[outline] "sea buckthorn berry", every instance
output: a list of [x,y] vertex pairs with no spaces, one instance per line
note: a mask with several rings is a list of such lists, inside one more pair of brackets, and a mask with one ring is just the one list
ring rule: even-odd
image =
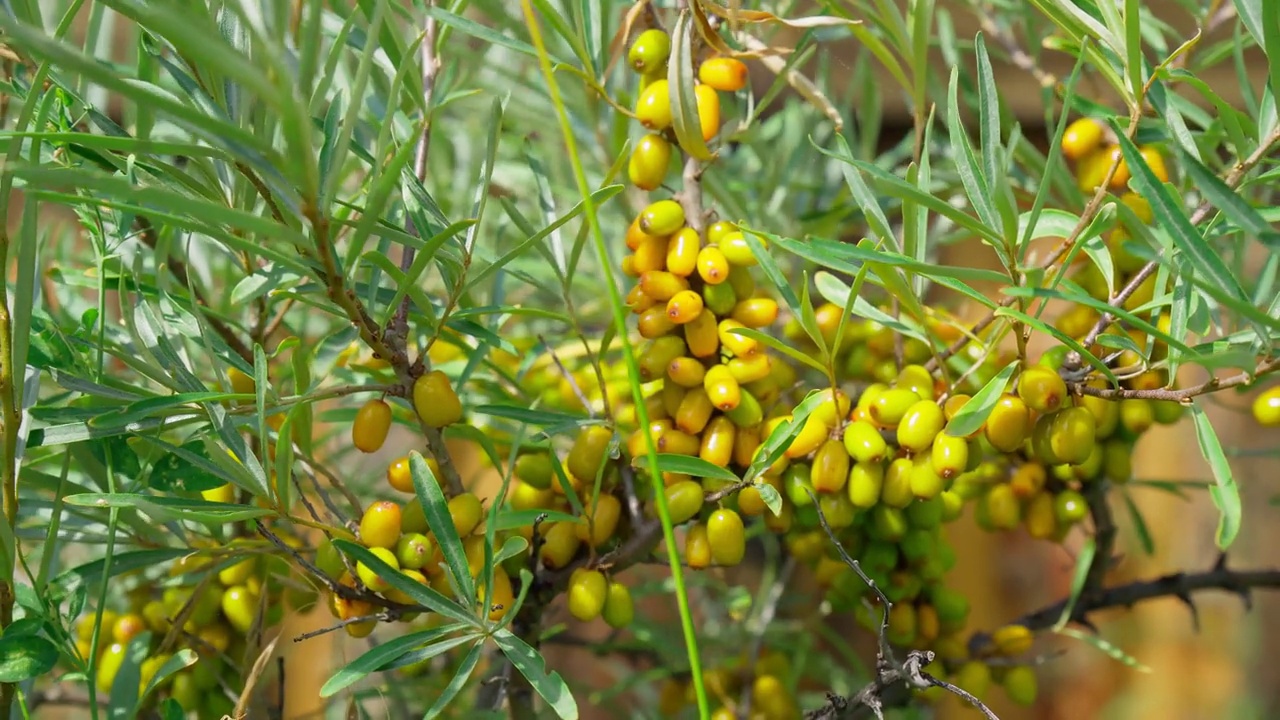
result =
[[706,369],[702,363],[694,358],[684,356],[673,359],[669,364],[667,370],[667,377],[674,383],[686,388],[701,387]]
[[386,440],[392,419],[390,406],[382,399],[371,399],[362,406],[357,413],[352,425],[352,444],[361,451],[367,453],[373,453],[380,449]]
[[606,593],[606,597],[602,612],[602,617],[609,626],[618,629],[628,627],[634,619],[634,602],[629,589],[625,584],[617,582],[609,582]]
[[651,271],[642,274],[640,278],[640,286],[645,294],[657,301],[665,301],[669,300],[678,293],[689,289],[689,283],[684,278],[665,271]]
[[394,548],[401,533],[401,507],[395,503],[388,501],[380,501],[372,504],[366,509],[362,517],[359,528],[360,541],[368,547]]
[[1140,194],[1132,192],[1125,192],[1119,198],[1120,202],[1133,211],[1140,221],[1144,224],[1151,224],[1154,219],[1154,212],[1148,200]]
[[1011,701],[1018,705],[1029,706],[1034,704],[1038,695],[1038,681],[1034,666],[1018,665],[1007,668],[1001,683],[1006,693]]
[[694,87],[696,107],[702,138],[706,142],[711,141],[718,133],[721,123],[721,105],[719,96],[713,87],[703,84],[699,84]]
[[[356,565],[357,575],[362,583],[370,590],[381,593],[387,591],[391,586],[379,573],[367,566],[362,561]],[[370,550],[373,555],[394,569],[398,569],[398,560],[395,553],[386,548],[378,547]]]
[[[235,367],[231,367],[227,372],[232,392],[238,394],[252,395],[256,393],[256,384],[255,379]],[[247,399],[237,400],[237,404],[247,404],[254,401]]]
[[420,502],[415,496],[403,506],[401,516],[401,533],[427,533],[429,529],[425,514]]
[[1062,406],[1067,396],[1065,381],[1056,371],[1043,366],[1036,365],[1025,369],[1019,377],[1017,392],[1028,408],[1040,413],[1052,412]]
[[576,526],[579,538],[594,548],[601,546],[612,538],[617,528],[621,513],[621,503],[615,495],[601,494],[597,498],[591,517],[590,530],[587,523],[583,523]]
[[829,428],[819,419],[810,416],[806,419],[799,433],[793,438],[791,443],[784,452],[785,457],[793,459],[805,456],[817,450],[829,435]]
[[[739,403],[735,408],[725,411],[724,415],[734,424],[740,428],[749,428],[758,425],[763,419],[763,409],[753,393],[745,389],[741,389]],[[749,465],[750,461],[741,464]]]
[[709,396],[703,387],[696,387],[689,390],[684,396],[674,417],[676,427],[686,433],[695,435],[701,433],[709,421],[715,409]]
[[107,628],[113,642],[127,645],[133,638],[148,630],[147,620],[142,615],[134,613],[127,613],[120,616]]
[[638,361],[641,377],[646,382],[663,377],[671,360],[684,355],[686,351],[685,341],[678,337],[669,335],[656,338],[641,349]]
[[670,54],[671,45],[670,36],[666,31],[654,28],[645,30],[638,35],[628,51],[628,63],[637,73],[649,73],[666,63]]
[[732,311],[731,318],[748,328],[760,328],[770,325],[775,322],[778,316],[779,308],[775,300],[768,298],[749,298],[737,302]]
[[120,668],[123,664],[126,653],[127,645],[120,643],[113,643],[103,650],[97,661],[97,674],[95,679],[98,689],[105,694],[110,692]]
[[766,353],[757,353],[748,357],[736,357],[731,359],[725,364],[731,374],[740,384],[745,385],[768,378],[772,370],[773,362]]
[[1139,150],[1141,156],[1157,179],[1162,183],[1169,181],[1169,174],[1162,155],[1154,146],[1146,145],[1148,146],[1142,146]]
[[923,400],[934,400],[934,379],[931,373],[922,365],[906,365],[899,373],[893,387],[907,389],[913,391]]
[[511,484],[507,498],[514,510],[542,509],[551,509],[557,505],[555,493],[551,488],[539,489],[518,480]]
[[458,495],[448,500],[448,508],[456,531],[460,537],[465,538],[476,530],[484,518],[483,506],[479,498],[475,494],[467,492]]
[[636,259],[634,255],[626,255],[621,261],[620,268],[624,275],[631,277],[637,277],[641,274],[636,269]]
[[924,500],[932,499],[944,490],[947,484],[945,479],[940,476],[934,469],[931,458],[923,452],[913,457],[910,478],[912,494],[917,498]]
[[661,437],[657,439],[657,447],[659,452],[664,453],[693,456],[700,453],[702,441],[699,436],[691,434],[679,430],[671,429],[664,432]]
[[1034,639],[1034,634],[1027,626],[1019,624],[1009,624],[996,629],[992,634],[991,639],[993,644],[1000,653],[1007,656],[1013,656],[1025,654],[1031,650]]
[[726,235],[737,231],[737,227],[733,223],[726,221],[717,221],[709,226],[706,231],[708,244],[719,244]]
[[1077,186],[1082,193],[1091,194],[1101,185],[1111,165],[1113,150],[1104,148],[1086,156],[1080,160],[1076,170]]
[[850,462],[850,457],[841,441],[828,439],[818,449],[813,460],[811,468],[811,483],[816,491],[822,493],[836,493],[844,488],[848,480]]
[[1078,465],[1084,463],[1089,457],[1096,443],[1096,422],[1092,413],[1085,408],[1076,406],[1062,409],[1052,415],[1049,440],[1054,455],[1059,463]]
[[1103,126],[1096,120],[1087,117],[1078,119],[1069,124],[1065,130],[1061,142],[1062,152],[1065,157],[1072,161],[1079,161],[1098,151],[1102,144],[1104,136]]
[[664,79],[657,79],[648,85],[639,95],[635,111],[636,117],[644,127],[656,131],[663,131],[672,124],[672,110],[670,100],[668,80]]
[[1132,444],[1119,440],[1113,440],[1105,443],[1102,448],[1102,471],[1108,480],[1117,484],[1127,483],[1133,476],[1132,462]]
[[697,231],[690,227],[686,226],[677,231],[670,239],[667,248],[666,266],[667,271],[679,277],[688,277],[696,271],[697,263],[697,257],[701,248],[701,242]]
[[1003,530],[1013,530],[1020,524],[1022,510],[1018,499],[1014,494],[1012,488],[1006,484],[999,484],[992,487],[982,499],[980,503],[989,521],[993,527]]
[[942,409],[932,400],[920,400],[910,407],[897,426],[897,439],[900,446],[916,453],[927,451],[942,430],[945,421]]
[[1054,496],[1048,492],[1040,492],[1031,498],[1025,509],[1023,522],[1028,533],[1032,538],[1046,540],[1055,536],[1058,530],[1058,526],[1054,501]]
[[395,549],[395,558],[400,568],[414,570],[420,569],[428,563],[434,554],[435,549],[430,539],[420,533],[411,533],[400,536]]
[[840,425],[849,413],[853,403],[843,391],[828,387],[818,391],[817,395],[824,399],[814,407],[811,417],[818,419],[829,429],[834,429]]
[[844,491],[830,494],[821,494],[818,499],[818,505],[832,530],[840,530],[853,524],[857,515],[857,509],[851,502]]
[[649,205],[639,214],[639,225],[641,230],[652,236],[668,236],[673,234],[683,227],[685,223],[685,215],[682,206],[676,201],[669,199],[655,201]]
[[[654,339],[669,334],[675,330],[676,324],[668,314],[668,309],[672,303],[669,302],[663,305],[656,305],[640,313],[637,323],[637,331],[644,339]],[[697,302],[701,303],[700,297]]]
[[788,466],[782,474],[782,481],[786,497],[790,499],[792,504],[799,508],[806,508],[813,504],[814,500],[810,494],[813,489],[811,481],[811,466],[806,463],[795,463]]
[[710,310],[704,308],[703,312],[691,322],[684,325],[684,333],[688,351],[692,356],[702,358],[714,356],[719,349],[719,338],[716,317]]
[[[415,490],[410,469],[409,457],[405,456],[390,463],[387,470],[387,479],[392,488],[398,491],[413,494]],[[437,479],[441,477],[441,472],[438,462],[433,458],[424,458],[432,473]]]
[[[515,596],[509,574],[502,566],[494,567],[492,590],[489,594],[489,607],[488,617],[490,621],[500,621],[515,605]],[[477,600],[483,602],[487,591],[483,584],[477,584]]]
[[703,386],[714,407],[722,411],[728,411],[737,407],[741,399],[741,390],[739,385],[725,365],[714,365],[706,371]]
[[652,191],[661,186],[669,167],[672,154],[671,144],[661,135],[653,133],[643,136],[630,156],[628,166],[628,177],[634,185],[645,191]]
[[698,482],[690,480],[677,483],[665,489],[664,494],[672,524],[680,524],[694,517],[701,509],[703,502],[704,494],[703,489]]
[[930,451],[933,469],[941,477],[945,479],[953,479],[965,471],[969,461],[969,443],[967,439],[950,436],[940,432],[935,438]]
[[842,441],[848,455],[857,462],[864,463],[878,463],[885,457],[888,447],[878,428],[866,421],[858,420],[845,426]]
[[724,282],[729,278],[730,270],[730,265],[724,254],[717,245],[708,245],[700,249],[697,259],[697,270],[699,275],[707,284],[716,285]]
[[599,425],[592,425],[583,428],[577,436],[565,462],[566,469],[578,480],[585,483],[593,483],[598,473],[606,460],[613,433],[609,428]]
[[413,401],[416,413],[427,427],[440,428],[458,422],[462,416],[462,405],[449,379],[443,372],[436,370],[425,373],[415,380],[413,388]]
[[748,267],[755,266],[758,262],[748,242],[740,231],[735,231],[725,235],[717,244],[730,264],[740,267]]
[[204,500],[211,502],[228,503],[236,503],[237,487],[231,483],[227,483],[208,490],[201,491],[201,495]]
[[1018,498],[1023,500],[1033,497],[1043,489],[1047,481],[1047,475],[1044,465],[1038,462],[1028,462],[1019,466],[1014,472],[1009,482],[1014,493]]
[[222,593],[221,600],[222,613],[232,627],[241,633],[247,633],[252,626],[257,615],[260,594],[251,591],[246,587],[242,585],[228,588]]
[[[1121,404],[1116,401],[1083,394],[1078,400],[1079,405],[1089,410],[1094,416],[1096,423],[1096,434],[1099,439],[1107,438],[1114,433],[1119,424]],[[1105,387],[1105,381],[1096,381],[1089,384],[1095,387]]]
[[745,327],[742,323],[732,319],[721,320],[718,326],[718,335],[721,346],[739,358],[754,356],[760,349],[760,343],[756,339],[732,332]]
[[851,502],[855,507],[865,509],[875,506],[879,501],[885,478],[885,466],[880,462],[857,462],[852,466],[847,483],[847,493]]
[[922,402],[918,395],[910,390],[902,388],[889,388],[878,394],[874,402],[869,409],[872,419],[881,426],[887,428],[896,428],[910,409],[918,402]]
[[699,455],[701,459],[719,467],[727,467],[732,459],[737,431],[737,427],[728,416],[720,416],[711,420],[702,435]]
[[738,424],[732,414],[739,411],[746,403],[748,393],[744,393],[743,402],[734,412],[725,414],[739,426],[735,436],[732,462],[746,468],[753,460],[758,449],[762,443],[760,432],[762,424],[744,425]]
[[[1127,164],[1122,158],[1122,150],[1117,146],[1112,146],[1105,151],[1104,155],[1108,164],[1112,163],[1119,159],[1118,165],[1112,177],[1110,187],[1115,190],[1124,190],[1128,185],[1131,176],[1131,172]],[[1104,172],[1108,165],[1104,165]]]
[[1059,523],[1065,527],[1079,522],[1088,516],[1089,510],[1086,500],[1079,492],[1070,489],[1058,492],[1054,499],[1055,514]]
[[514,473],[519,480],[537,489],[548,489],[556,478],[549,454],[542,452],[533,452],[520,455],[515,462]]
[[888,466],[885,471],[880,498],[882,504],[901,509],[907,507],[915,498],[911,488],[911,475],[915,464],[908,458],[895,458]]
[[571,522],[555,522],[549,527],[543,537],[543,543],[539,551],[539,558],[543,565],[550,569],[559,569],[569,565],[582,543],[577,534],[577,523]]
[[743,522],[738,513],[731,509],[721,508],[711,514],[706,523],[707,535],[713,560],[719,565],[729,567],[738,565],[742,561],[745,554],[745,530]]
[[669,244],[668,236],[662,235],[644,237],[640,242],[633,255],[630,256],[632,273],[635,277],[640,277],[646,272],[664,270]]
[[743,62],[734,58],[722,57],[715,57],[705,60],[698,68],[698,78],[700,82],[717,90],[728,92],[736,92],[746,87],[748,76],[748,68]]
[[1256,397],[1251,408],[1254,419],[1260,425],[1266,427],[1280,426],[1280,385],[1276,385],[1265,390]]
[[1027,436],[1031,424],[1030,413],[1026,404],[1019,396],[1005,393],[997,402],[984,425],[984,433],[989,443],[997,450],[1007,453],[1012,452],[1021,446]]
[[702,296],[693,290],[683,290],[674,294],[667,303],[665,311],[669,321],[675,325],[683,325],[694,321],[704,311],[704,304]]
[[704,284],[701,290],[702,297],[706,308],[712,311],[718,318],[730,315],[739,300],[730,283],[722,283],[718,285]]
[[712,552],[706,525],[699,522],[690,526],[685,535],[684,558],[686,564],[692,569],[703,569],[710,566],[712,562]]
[[568,604],[570,612],[579,621],[588,622],[600,616],[605,604],[607,592],[607,582],[604,576],[600,571],[580,568],[574,572],[571,578],[568,596]]

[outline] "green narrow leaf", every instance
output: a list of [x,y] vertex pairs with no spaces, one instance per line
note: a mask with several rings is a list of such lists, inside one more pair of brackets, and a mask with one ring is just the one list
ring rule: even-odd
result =
[[442,486],[421,454],[414,450],[409,454],[411,474],[418,499],[446,562],[447,570],[452,576],[456,596],[474,604],[475,592],[474,583],[463,547],[452,519]]
[[434,640],[462,628],[462,624],[449,625],[410,633],[389,639],[377,645],[336,671],[322,686],[319,693],[320,698],[331,697],[372,673],[377,671],[419,646],[431,644]]
[[[139,698],[139,706],[157,688],[176,673],[194,664],[198,659],[198,654],[190,648],[183,648],[175,653],[165,661],[148,683],[143,693]],[[137,712],[139,708],[135,708],[135,717]]]
[[695,92],[694,61],[692,45],[693,37],[693,19],[690,12],[684,11],[679,15],[671,35],[671,54],[668,64],[668,86],[672,119],[672,126],[682,150],[701,161],[710,160],[713,156],[702,136],[700,117],[697,106]]
[[1001,156],[1003,148],[1001,144],[1000,101],[993,70],[982,33],[977,33],[975,47],[980,124],[980,139],[984,170],[989,184],[996,185],[1003,176]]
[[686,474],[698,479],[707,478],[722,480],[729,482],[738,482],[739,478],[733,473],[725,468],[720,467],[698,457],[673,454],[659,453],[656,458],[659,470],[663,472],[679,473]]
[[1143,672],[1151,672],[1150,668],[1144,665],[1118,647],[1093,633],[1078,630],[1074,628],[1060,628],[1057,633],[1085,642],[1110,657],[1133,669]]
[[493,639],[502,650],[507,658],[562,720],[576,720],[579,715],[577,704],[567,685],[557,672],[547,672],[545,660],[537,651],[511,632],[504,629],[494,634]]
[[1280,249],[1280,235],[1268,221],[1237,192],[1231,189],[1214,173],[1179,147],[1175,149],[1179,157],[1179,164],[1192,180],[1197,189],[1211,205],[1223,213],[1227,219],[1246,232],[1255,236],[1274,251]]
[[1155,546],[1149,530],[1140,510],[1129,492],[1125,491],[1121,493],[1124,500],[1130,521],[1137,536],[1144,553],[1149,556],[1154,556]]
[[432,706],[427,710],[423,720],[429,720],[437,716],[446,709],[466,684],[477,665],[485,643],[482,639],[474,643],[457,668],[453,677]]
[[144,512],[158,520],[182,520],[205,523],[226,524],[275,514],[274,509],[177,497],[154,496],[126,493],[83,493],[67,496],[64,500],[67,504],[80,507],[105,508],[131,508]]
[[1071,585],[1071,589],[1061,615],[1053,628],[1056,633],[1063,630],[1070,620],[1078,600],[1086,582],[1096,554],[1096,540],[1092,537],[1087,537],[1076,558],[1076,565]]
[[951,437],[965,437],[981,428],[1004,392],[1019,362],[1015,359],[1005,366],[998,374],[985,384],[981,390],[969,399],[946,425],[945,432]]
[[1196,431],[1197,438],[1202,454],[1210,466],[1216,483],[1209,488],[1210,496],[1220,513],[1220,520],[1215,539],[1217,546],[1224,551],[1234,542],[1241,525],[1242,503],[1234,476],[1215,430],[1199,402],[1193,402],[1190,408]]
[[457,622],[473,627],[477,625],[477,620],[455,602],[441,594],[427,585],[403,575],[399,570],[388,565],[362,545],[339,538],[333,540],[333,545],[343,553],[350,556],[353,561],[364,564],[394,588],[403,592],[416,602]]

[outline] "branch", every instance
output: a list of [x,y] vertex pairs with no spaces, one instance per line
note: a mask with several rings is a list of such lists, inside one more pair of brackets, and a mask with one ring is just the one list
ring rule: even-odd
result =
[[[1280,127],[1271,133],[1247,158],[1236,163],[1222,180],[1229,189],[1235,190],[1249,172],[1266,157],[1280,140]],[[1163,254],[1163,249],[1156,259],[1150,261],[1143,266],[1109,304],[1113,307],[1120,307],[1128,298],[1134,294],[1142,283],[1157,271],[1159,264],[1159,259]],[[1107,312],[1100,317],[1081,344],[1088,349],[1096,340],[1117,318],[1113,313]],[[1196,226],[1203,222],[1216,207],[1206,199],[1196,209],[1190,218],[1191,225]],[[1072,353],[1067,360],[1071,367],[1078,368],[1082,360],[1077,353]]]
[[[1154,578],[1101,589],[1078,598],[1071,612],[1070,621],[1089,625],[1087,615],[1101,610],[1113,608],[1128,608],[1144,601],[1167,597],[1177,597],[1195,613],[1192,594],[1209,590],[1221,590],[1240,595],[1247,608],[1251,607],[1251,591],[1256,588],[1267,589],[1280,589],[1280,569],[1266,569],[1239,571],[1228,569],[1224,553],[1211,569],[1200,573],[1177,572]],[[1012,623],[1025,626],[1034,631],[1054,627],[1067,609],[1070,599],[1063,600],[1025,615]],[[979,655],[991,642],[990,633],[976,633],[969,641],[970,654]]]

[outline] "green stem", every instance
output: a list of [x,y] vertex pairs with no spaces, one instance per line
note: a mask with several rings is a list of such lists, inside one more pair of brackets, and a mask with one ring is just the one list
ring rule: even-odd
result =
[[[580,195],[599,263],[604,273],[615,327],[621,341],[639,424],[645,435],[648,467],[652,482],[660,483],[661,473],[657,463],[657,449],[649,427],[649,418],[641,390],[642,382],[633,346],[629,338],[623,301],[607,251],[589,184],[582,166],[573,132],[531,3],[527,0],[522,0],[522,6],[531,40],[538,52],[539,60],[557,116]],[[708,699],[701,672],[698,648],[676,540],[664,493],[659,490],[654,495],[668,556],[700,717],[709,718]]]

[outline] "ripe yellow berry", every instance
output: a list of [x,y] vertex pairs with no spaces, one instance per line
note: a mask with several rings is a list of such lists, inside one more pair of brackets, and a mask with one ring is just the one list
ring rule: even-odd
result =
[[721,114],[720,99],[715,89],[706,84],[699,84],[694,87],[696,105],[701,133],[704,142],[708,142],[714,138],[718,132],[721,124]]
[[651,133],[643,137],[636,146],[630,157],[628,165],[628,176],[632,183],[643,190],[652,191],[661,186],[669,168],[672,154],[671,144],[662,135]]
[[682,206],[674,200],[665,199],[656,201],[647,206],[639,215],[639,226],[642,231],[652,236],[668,236],[673,234],[685,225],[685,215]]
[[964,472],[969,460],[969,442],[964,438],[953,437],[940,432],[934,439],[931,450],[932,465],[935,472],[944,479],[952,479]]
[[459,421],[462,416],[462,405],[449,379],[443,372],[436,370],[424,374],[415,381],[413,388],[413,401],[416,413],[427,427],[440,428]]
[[1265,390],[1256,397],[1252,405],[1252,413],[1255,420],[1258,424],[1267,427],[1280,426],[1280,384]]
[[806,419],[800,431],[793,439],[790,446],[784,451],[785,457],[793,459],[805,456],[817,450],[828,437],[830,432],[828,426],[819,419],[811,416]]
[[247,633],[252,626],[257,614],[260,596],[244,586],[233,586],[225,590],[221,597],[221,609],[228,622],[240,633]]
[[819,448],[814,456],[811,468],[811,482],[815,491],[822,493],[836,493],[843,489],[849,478],[850,456],[842,442],[834,439],[827,439]]
[[668,81],[664,79],[657,79],[652,82],[640,93],[635,110],[636,117],[644,127],[654,131],[662,131],[669,127],[672,121],[672,115]]
[[667,247],[667,254],[666,263],[667,271],[680,277],[687,277],[693,274],[697,267],[697,258],[701,248],[701,240],[696,230],[686,226],[675,233],[671,238]]
[[576,523],[570,522],[556,522],[547,529],[539,554],[539,558],[544,566],[550,569],[559,569],[569,565],[582,543],[577,534]]
[[731,418],[726,415],[713,418],[702,433],[701,443],[698,454],[700,458],[719,467],[727,467],[732,459],[735,446],[737,427]]
[[[362,562],[358,562],[356,568],[357,576],[366,587],[374,592],[383,593],[390,589],[390,585],[383,576]],[[373,555],[394,569],[399,569],[398,557],[389,549],[377,547],[370,550]]]
[[899,446],[918,453],[928,450],[935,438],[942,431],[945,421],[942,409],[932,400],[919,400],[909,408],[897,426],[897,437]]
[[683,325],[694,321],[703,312],[704,304],[702,296],[697,292],[690,290],[683,290],[674,294],[667,303],[665,310],[667,319],[674,325]]
[[401,507],[395,503],[388,501],[378,501],[369,506],[362,517],[359,528],[360,541],[368,547],[394,548],[401,533]]
[[[653,339],[667,335],[675,330],[676,324],[668,314],[668,309],[671,305],[670,300],[664,305],[656,305],[640,313],[637,323],[637,329],[642,338]],[[701,303],[701,297],[697,302]]]
[[748,242],[740,231],[734,231],[724,235],[717,244],[730,264],[739,267],[748,267],[755,266],[758,262]]
[[689,283],[684,278],[669,272],[652,270],[643,273],[640,278],[639,286],[646,295],[656,301],[667,301],[680,292],[689,289]]
[[729,278],[730,270],[730,265],[724,254],[718,246],[710,245],[701,248],[696,263],[698,274],[707,284],[716,285],[724,282]]
[[737,512],[726,508],[722,508],[713,512],[707,520],[706,531],[712,557],[716,564],[723,566],[735,566],[741,562],[745,554],[745,531],[743,521]]
[[689,354],[695,357],[702,358],[714,356],[719,349],[720,345],[716,315],[710,310],[705,308],[696,319],[684,325],[684,334]]
[[637,277],[648,271],[659,271],[664,269],[669,245],[669,241],[667,235],[645,235],[640,241],[633,254],[626,259],[631,259],[631,274]]
[[712,551],[706,525],[702,523],[696,523],[688,528],[685,536],[684,561],[692,569],[703,569],[710,566],[713,560]]
[[1041,413],[1047,413],[1058,409],[1066,399],[1067,391],[1065,382],[1056,370],[1040,365],[1035,365],[1024,370],[1019,378],[1017,391],[1019,396],[1031,410]]
[[753,328],[759,328],[767,326],[775,322],[778,316],[779,308],[775,300],[767,298],[750,298],[737,302],[732,311],[731,318],[746,327]]
[[733,331],[746,327],[741,323],[732,319],[721,320],[717,327],[718,336],[722,347],[732,353],[738,358],[750,357],[758,353],[761,349],[759,341]]
[[634,618],[634,603],[629,588],[624,584],[617,582],[608,582],[605,601],[602,611],[602,617],[609,626],[618,629],[624,628],[630,625]]
[[1111,165],[1114,153],[1118,152],[1118,148],[1109,149],[1105,148],[1091,153],[1080,160],[1076,171],[1077,185],[1082,193],[1091,194],[1101,185]]
[[703,386],[714,407],[722,411],[729,411],[737,407],[741,399],[741,390],[738,382],[734,379],[726,365],[714,365],[705,372]]
[[741,386],[766,379],[771,375],[773,363],[769,356],[764,353],[757,353],[747,357],[733,357],[725,364],[734,378]]
[[1103,126],[1094,119],[1085,117],[1074,121],[1068,125],[1062,138],[1062,153],[1068,160],[1079,161],[1096,152],[1102,145],[1104,133]]
[[380,449],[384,443],[388,434],[392,419],[391,408],[383,399],[370,399],[359,410],[352,425],[352,443],[359,450],[366,453],[373,453]]
[[601,546],[613,537],[618,525],[621,514],[621,502],[615,495],[601,494],[597,499],[592,513],[590,526],[586,523],[581,523],[576,526],[579,539],[587,543],[594,548]]
[[672,524],[680,524],[692,518],[701,510],[704,496],[702,486],[698,482],[690,480],[677,483],[665,489],[664,494]]
[[698,78],[700,82],[717,90],[728,92],[737,92],[746,86],[748,78],[748,69],[744,63],[734,58],[716,57],[704,61],[698,68]]
[[609,446],[612,440],[613,434],[609,428],[599,425],[592,425],[583,428],[579,433],[565,461],[565,467],[574,478],[583,483],[593,484],[597,475],[607,458]]
[[1031,424],[1029,411],[1027,405],[1019,396],[1005,393],[997,402],[985,423],[984,430],[987,439],[993,447],[1002,452],[1012,452],[1022,445],[1027,436]]
[[479,498],[474,493],[463,493],[452,498],[448,502],[448,507],[453,524],[458,535],[463,538],[473,533],[480,524],[484,516],[483,507]]

